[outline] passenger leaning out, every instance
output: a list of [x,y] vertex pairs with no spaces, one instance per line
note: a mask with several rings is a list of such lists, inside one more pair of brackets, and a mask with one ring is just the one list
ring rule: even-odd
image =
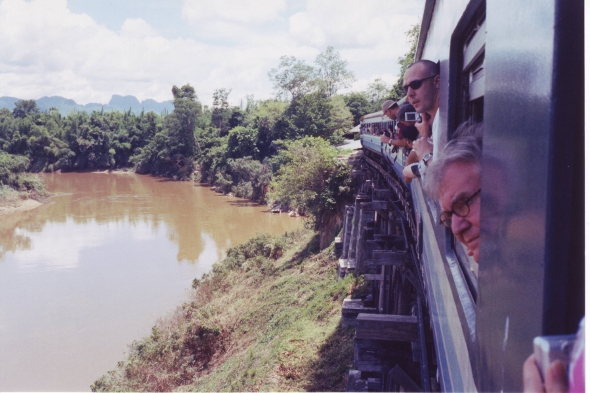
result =
[[424,179],[424,189],[433,200],[437,200],[442,211],[439,216],[440,223],[450,228],[458,240],[466,246],[469,255],[473,256],[475,261],[479,263],[480,239],[481,173],[483,126],[479,123],[465,122],[458,128],[453,139],[444,146],[440,155],[428,168],[428,174]]
[[408,155],[406,159],[406,165],[403,170],[404,181],[408,184],[410,184],[413,178],[419,177],[420,175],[418,171],[418,163],[419,159],[413,147],[413,143],[415,142],[419,135],[417,128],[413,125],[403,128],[402,131],[403,136],[411,150]]
[[420,160],[420,173],[425,173],[426,168],[430,161],[436,159],[438,152],[438,146],[441,141],[439,134],[438,120],[440,77],[440,65],[429,60],[419,60],[409,66],[404,75],[404,83],[403,88],[407,95],[408,100],[422,116],[422,123],[416,126],[422,135],[413,146]]

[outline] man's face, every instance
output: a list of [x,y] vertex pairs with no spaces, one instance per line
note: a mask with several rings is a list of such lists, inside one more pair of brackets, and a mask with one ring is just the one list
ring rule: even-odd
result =
[[395,120],[398,112],[399,111],[399,107],[396,105],[395,106],[386,110],[384,114],[389,118],[392,120]]
[[[440,76],[436,76],[422,81],[421,86],[415,90],[411,87],[409,87],[407,92],[408,100],[415,108],[417,112],[422,113],[433,111],[438,108],[438,94],[439,90]],[[428,73],[423,65],[419,63],[408,69],[404,75],[404,86],[408,85],[413,81],[420,80],[432,76],[432,75]]]
[[[454,203],[461,200],[465,201],[480,190],[481,186],[481,182],[476,165],[469,163],[455,163],[450,165],[444,173],[443,180],[439,193],[439,203],[443,211],[451,212]],[[481,200],[480,195],[477,195],[469,201],[469,212],[466,217],[461,217],[456,214],[452,214],[452,221],[451,230],[458,240],[467,247],[469,255],[472,255],[477,263],[479,260],[480,214]]]

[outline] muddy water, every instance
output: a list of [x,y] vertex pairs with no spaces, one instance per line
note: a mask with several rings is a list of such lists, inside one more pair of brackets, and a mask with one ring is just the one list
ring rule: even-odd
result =
[[256,233],[267,232],[277,234],[301,228],[301,220],[262,212],[265,208],[245,201],[216,194],[207,188],[195,186],[187,182],[175,182],[130,174],[81,174],[50,174],[43,177],[49,191],[55,194],[51,203],[32,210],[0,216],[0,391],[88,391],[91,383],[123,359],[127,344],[148,334],[154,322],[184,300],[193,279],[208,271],[213,263],[224,257],[227,248],[245,241]]

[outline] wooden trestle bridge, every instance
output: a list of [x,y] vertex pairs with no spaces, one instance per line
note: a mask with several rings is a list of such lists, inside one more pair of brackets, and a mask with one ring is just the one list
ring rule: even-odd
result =
[[353,205],[347,206],[341,236],[336,239],[336,253],[339,259],[338,266],[339,278],[351,274],[364,277],[368,284],[368,292],[360,299],[346,298],[342,307],[342,325],[355,327],[354,346],[354,369],[349,371],[348,391],[397,391],[401,387],[405,391],[423,391],[438,390],[432,374],[436,372],[436,362],[432,346],[422,277],[418,255],[420,245],[418,239],[410,191],[396,173],[385,170],[381,165],[360,151],[348,159],[353,168],[353,175],[358,176],[359,191]]

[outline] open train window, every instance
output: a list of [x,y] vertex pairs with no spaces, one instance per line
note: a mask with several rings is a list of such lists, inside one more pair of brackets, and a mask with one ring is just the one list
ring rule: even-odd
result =
[[[485,67],[486,20],[485,9],[485,1],[477,0],[471,0],[453,35],[449,65],[449,116],[448,121],[449,139],[452,138],[452,134],[462,122],[469,120],[484,122]],[[447,245],[453,249],[446,253],[456,259],[461,269],[464,282],[456,285],[468,288],[473,301],[477,301],[477,291],[478,265],[472,257],[468,255],[465,247],[453,236],[449,228],[447,234],[449,238]]]
[[483,109],[485,85],[485,45],[486,31],[485,14],[481,13],[472,23],[465,34],[462,46],[461,58],[456,64],[461,66],[460,79],[460,95],[461,103],[458,107],[459,111],[456,125],[469,119],[479,122],[483,121]]

